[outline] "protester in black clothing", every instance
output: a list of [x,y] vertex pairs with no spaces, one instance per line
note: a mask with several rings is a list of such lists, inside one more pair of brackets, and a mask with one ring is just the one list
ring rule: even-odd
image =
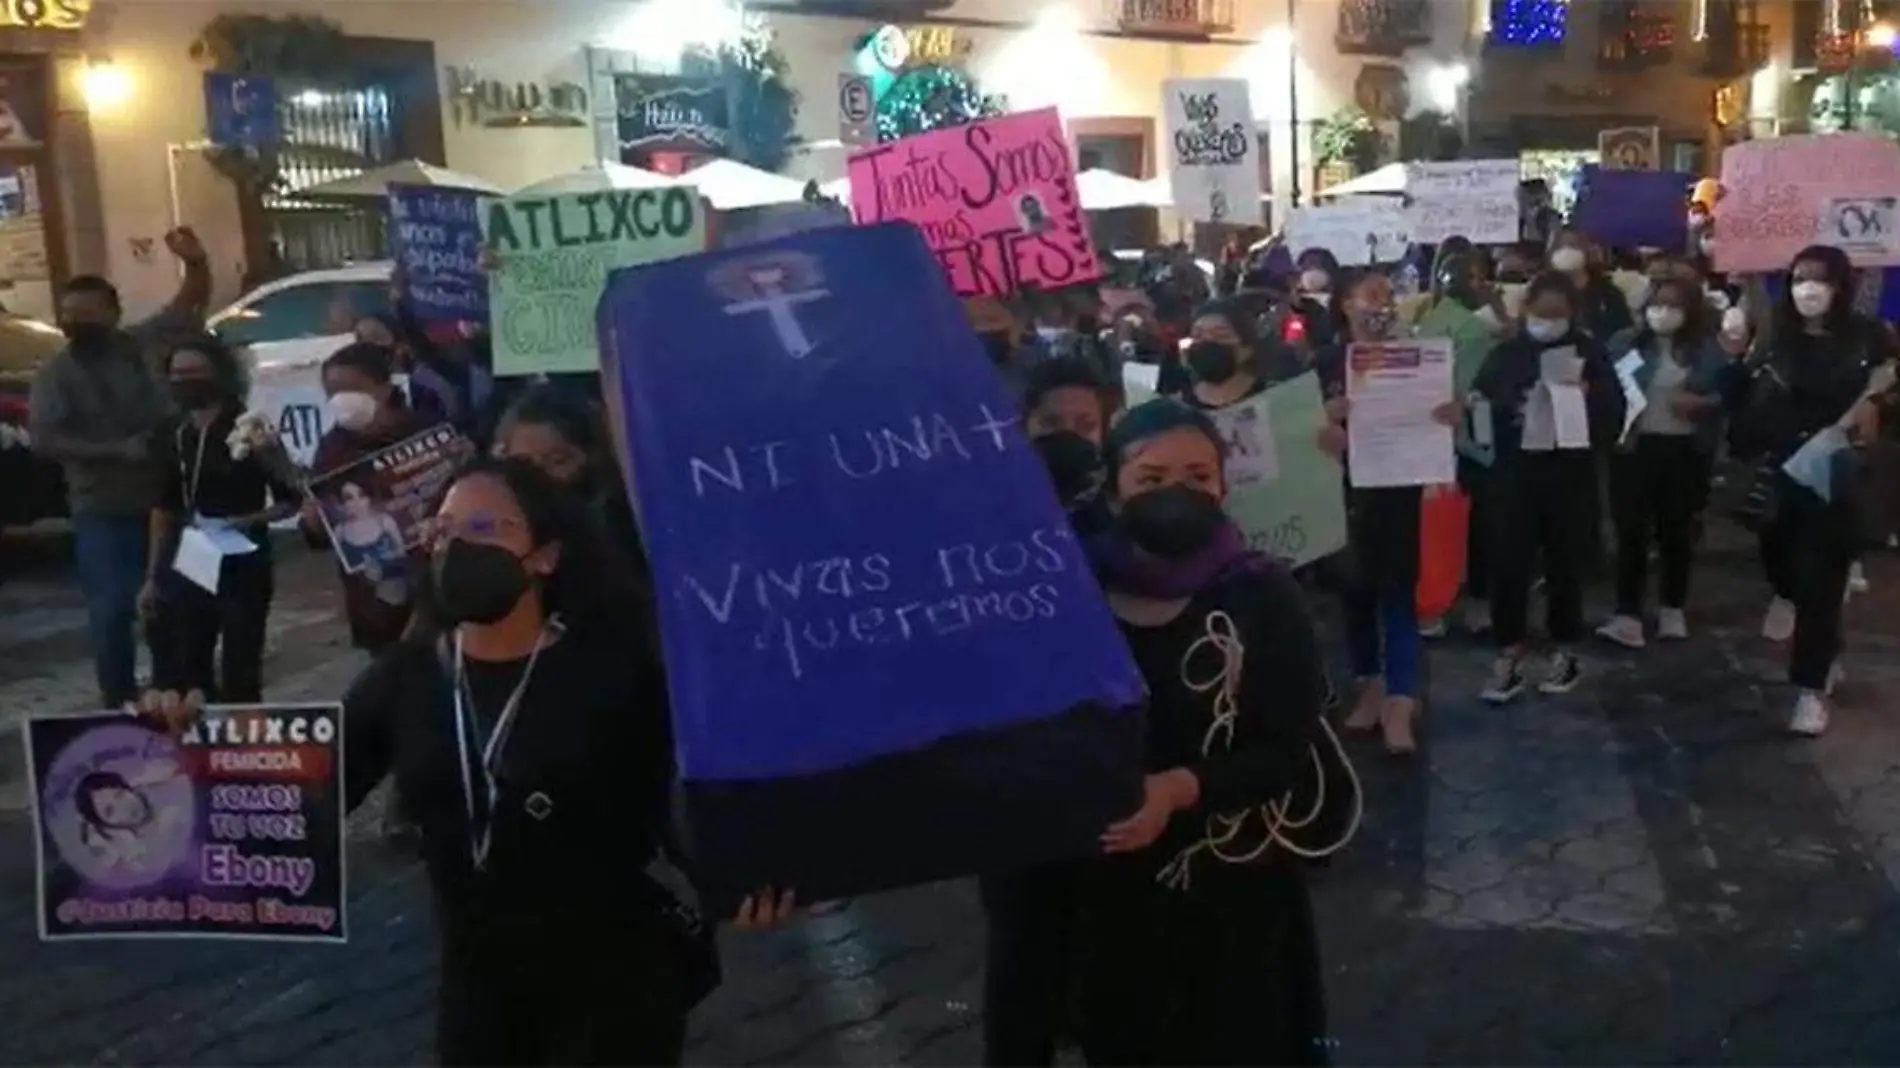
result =
[[1577,310],[1574,316],[1576,326],[1593,337],[1601,344],[1634,326],[1634,318],[1625,295],[1599,263],[1593,260],[1594,250],[1591,240],[1579,230],[1562,227],[1553,237],[1548,259],[1550,269],[1566,277],[1577,294]]
[[[1075,914],[1083,865],[1069,861],[984,877],[979,884],[987,921],[983,1019],[985,1064],[993,1066],[1044,1066],[1054,1064],[1058,1046],[1071,1035],[1071,999],[1076,973],[1073,967]],[[1111,522],[1103,492],[1102,439],[1110,419],[1109,395],[1091,361],[1054,357],[1032,366],[1026,376],[1026,431],[1051,474],[1052,483],[1078,538],[1085,542],[1106,533]]]
[[[267,620],[274,587],[270,524],[295,514],[302,499],[294,469],[272,432],[249,434],[239,431],[247,385],[237,356],[220,342],[207,336],[176,349],[165,358],[163,369],[181,417],[160,438],[164,490],[150,520],[150,555],[139,607],[154,635],[154,685],[163,690],[200,691],[208,701],[251,703],[262,701],[262,670]],[[172,569],[185,530],[230,527],[256,547],[253,551],[224,556],[212,593]]]
[[[718,982],[709,933],[670,842],[671,743],[665,689],[657,665],[624,636],[635,620],[602,621],[617,595],[603,584],[588,526],[567,494],[525,460],[481,460],[454,482],[438,514],[431,559],[434,635],[409,638],[370,665],[344,695],[345,804],[353,810],[385,774],[392,774],[417,823],[441,938],[437,1052],[442,1065],[671,1065],[680,1061],[688,1010]],[[763,892],[748,899],[741,920],[780,919],[789,912],[790,895]],[[161,694],[148,707],[179,726],[193,711]]]
[[1105,453],[1116,528],[1089,548],[1114,612],[1149,688],[1147,775],[1143,807],[1101,835],[1107,855],[1086,872],[1078,928],[1084,1055],[1096,1065],[1226,1064],[1293,1065],[1326,1063],[1323,983],[1304,871],[1261,807],[1288,799],[1312,759],[1325,697],[1324,675],[1313,623],[1298,586],[1284,569],[1252,552],[1221,510],[1225,488],[1223,446],[1207,414],[1162,398],[1131,409],[1110,432]]
[[1091,360],[1057,357],[1032,366],[1027,375],[1025,428],[1028,436],[1049,469],[1057,495],[1079,536],[1085,540],[1108,522],[1100,495],[1102,478],[1101,443],[1112,413],[1111,394]]
[[[1788,729],[1810,737],[1824,732],[1830,716],[1826,697],[1837,680],[1842,641],[1842,607],[1852,562],[1865,543],[1855,515],[1857,487],[1842,483],[1826,499],[1798,484],[1782,470],[1784,462],[1813,437],[1833,427],[1845,427],[1853,441],[1870,444],[1879,433],[1883,408],[1891,402],[1888,389],[1866,398],[1875,370],[1894,363],[1896,347],[1889,327],[1854,311],[1854,273],[1846,254],[1829,246],[1812,246],[1797,254],[1786,279],[1771,328],[1740,373],[1732,397],[1740,403],[1731,427],[1732,454],[1757,460],[1771,505],[1760,533],[1763,562],[1775,594],[1762,628],[1771,640],[1791,640],[1788,678],[1799,691]],[[1854,460],[1851,449],[1835,458],[1835,467]]]
[[612,454],[610,438],[602,413],[571,392],[548,383],[531,387],[517,397],[501,417],[492,449],[497,456],[522,458],[535,465],[582,501],[618,557],[622,558],[644,588],[649,584],[649,572],[643,543],[621,471]]
[[[1513,700],[1523,691],[1529,595],[1540,558],[1546,583],[1549,638],[1555,645],[1539,691],[1555,695],[1571,691],[1581,679],[1581,667],[1572,649],[1584,636],[1582,589],[1598,492],[1597,456],[1619,437],[1624,408],[1621,388],[1605,348],[1579,325],[1580,295],[1567,276],[1549,271],[1530,282],[1521,327],[1489,353],[1472,386],[1489,406],[1495,455],[1489,478],[1492,531],[1492,623],[1501,654],[1482,697],[1495,704]],[[1573,386],[1581,391],[1588,422],[1588,446],[1559,447],[1555,406]]]
[[1342,305],[1345,272],[1331,252],[1318,248],[1302,250],[1295,261],[1299,270],[1295,289],[1289,300],[1289,308],[1301,317],[1304,329],[1304,343],[1314,349],[1321,349],[1336,343],[1345,326]]
[[1180,398],[1191,406],[1206,410],[1224,409],[1240,403],[1267,389],[1266,374],[1273,373],[1286,378],[1304,368],[1294,366],[1298,356],[1284,347],[1263,350],[1254,319],[1238,302],[1230,298],[1209,303],[1195,312],[1190,343],[1184,351],[1184,361],[1191,376],[1191,384]]

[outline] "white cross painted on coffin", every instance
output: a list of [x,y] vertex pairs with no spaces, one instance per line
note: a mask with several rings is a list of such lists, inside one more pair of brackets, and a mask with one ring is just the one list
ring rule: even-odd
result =
[[813,352],[816,346],[792,312],[795,307],[829,297],[829,290],[817,289],[796,293],[787,293],[781,288],[785,273],[777,268],[752,272],[750,279],[763,296],[758,299],[726,305],[725,314],[735,316],[766,312],[787,354],[796,360]]

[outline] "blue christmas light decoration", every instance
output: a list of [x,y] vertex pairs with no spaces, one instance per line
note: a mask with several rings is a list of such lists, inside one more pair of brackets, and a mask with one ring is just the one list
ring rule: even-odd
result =
[[1490,37],[1494,43],[1514,47],[1560,47],[1565,39],[1570,0],[1491,0]]

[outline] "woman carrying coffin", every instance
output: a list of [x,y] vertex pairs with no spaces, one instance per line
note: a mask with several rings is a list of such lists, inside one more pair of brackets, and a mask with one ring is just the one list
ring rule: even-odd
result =
[[[369,666],[344,696],[346,804],[353,809],[385,774],[393,774],[418,823],[441,936],[438,1053],[443,1065],[678,1064],[688,1011],[718,980],[709,933],[667,841],[672,764],[666,699],[658,678],[626,653],[628,620],[608,627],[596,605],[614,603],[614,592],[603,588],[600,551],[577,507],[552,481],[526,461],[483,459],[454,481],[439,511],[431,552],[433,620],[444,629],[431,640],[407,640]],[[747,924],[788,914],[791,896],[766,894],[749,898],[739,917]],[[193,711],[164,694],[151,709],[179,726]]]
[[1323,996],[1317,946],[1301,865],[1274,835],[1277,807],[1310,770],[1314,742],[1322,731],[1323,673],[1313,625],[1297,583],[1283,568],[1249,551],[1221,508],[1225,490],[1223,446],[1209,417],[1174,400],[1155,400],[1131,409],[1109,433],[1104,451],[1114,530],[1091,544],[1092,557],[1129,645],[1150,688],[1146,797],[1140,810],[1103,831],[1105,859],[1087,873],[1080,930],[1085,1058],[1093,1065],[1324,1063]]

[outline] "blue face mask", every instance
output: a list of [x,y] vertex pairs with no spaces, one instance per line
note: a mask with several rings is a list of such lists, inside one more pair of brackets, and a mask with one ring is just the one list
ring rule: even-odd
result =
[[1559,340],[1569,332],[1570,324],[1569,319],[1548,319],[1528,316],[1525,320],[1525,330],[1528,336],[1541,343],[1547,343]]

